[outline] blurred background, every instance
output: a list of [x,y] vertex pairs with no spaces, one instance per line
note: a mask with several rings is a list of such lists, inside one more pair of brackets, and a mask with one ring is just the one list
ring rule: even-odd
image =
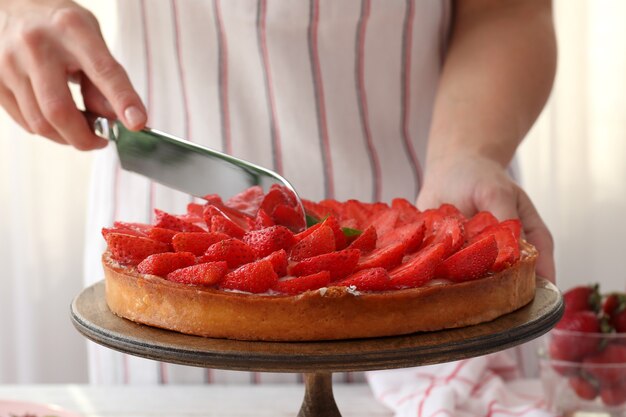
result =
[[[551,230],[555,239],[558,285],[563,289],[591,282],[599,282],[603,291],[626,290],[626,273],[623,267],[626,230],[626,117],[626,25],[626,2],[619,0],[554,0],[554,6],[559,52],[557,77],[552,95],[543,113],[521,147],[518,156],[522,175],[521,182]],[[73,328],[69,319],[69,303],[82,287],[82,252],[91,156],[24,133],[2,112],[0,118],[0,261],[2,271],[0,293],[0,383],[87,383],[86,341]],[[113,3],[82,0],[98,16],[109,43],[115,42],[111,29],[115,26]]]

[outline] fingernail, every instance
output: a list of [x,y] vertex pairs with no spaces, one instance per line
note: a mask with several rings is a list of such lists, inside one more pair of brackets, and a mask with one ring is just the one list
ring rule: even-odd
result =
[[124,114],[127,124],[131,127],[138,127],[144,124],[146,120],[146,116],[142,110],[135,106],[131,106],[125,109]]

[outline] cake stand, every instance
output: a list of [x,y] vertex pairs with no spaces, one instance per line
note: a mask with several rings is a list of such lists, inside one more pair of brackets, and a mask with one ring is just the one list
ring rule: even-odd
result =
[[138,324],[116,316],[107,307],[104,294],[105,288],[104,282],[100,282],[83,290],[73,301],[71,307],[71,319],[77,330],[92,341],[116,350],[141,357],[178,364],[233,370],[303,373],[305,384],[304,401],[297,417],[341,417],[332,393],[332,372],[375,370],[412,367],[446,362],[483,355],[514,346],[538,337],[553,327],[563,314],[563,301],[558,289],[545,279],[538,278],[535,299],[525,307],[487,323],[456,329],[391,337],[321,342],[253,342],[197,337]]

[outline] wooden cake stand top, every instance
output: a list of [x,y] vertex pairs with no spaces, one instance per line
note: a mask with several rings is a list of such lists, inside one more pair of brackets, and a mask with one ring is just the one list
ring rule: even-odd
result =
[[452,361],[482,355],[514,346],[541,336],[557,323],[563,313],[563,302],[558,289],[546,280],[538,277],[536,294],[533,301],[523,308],[487,323],[456,329],[412,334],[403,336],[337,341],[311,342],[257,342],[216,339],[193,336],[138,324],[116,316],[106,306],[103,281],[83,290],[71,304],[71,317],[74,325],[83,335],[95,342],[113,349],[134,355],[161,361],[194,366],[236,370],[280,372],[320,372],[359,371],[411,367]]

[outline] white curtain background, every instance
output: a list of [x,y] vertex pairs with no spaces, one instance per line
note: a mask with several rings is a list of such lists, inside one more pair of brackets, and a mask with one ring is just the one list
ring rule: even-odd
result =
[[[520,149],[520,162],[524,186],[554,234],[559,286],[564,289],[587,282],[600,282],[604,290],[626,290],[626,275],[623,264],[626,230],[626,116],[626,14],[626,3],[621,0],[555,0],[555,14],[559,47],[559,66],[554,92],[544,112]],[[2,271],[0,291],[0,383],[42,383],[87,382],[86,342],[74,329],[69,320],[69,303],[82,287],[82,253],[88,179],[90,175],[90,155],[24,134],[0,111],[0,263]],[[99,17],[108,40],[115,23],[111,2],[84,1]]]

